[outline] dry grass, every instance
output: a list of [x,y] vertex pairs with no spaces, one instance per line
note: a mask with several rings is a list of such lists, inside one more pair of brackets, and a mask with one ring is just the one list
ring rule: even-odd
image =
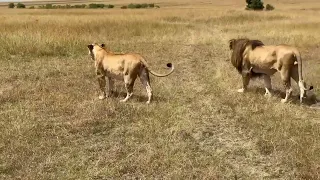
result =
[[[155,178],[170,179],[320,179],[320,112],[298,104],[296,96],[290,104],[280,104],[280,94],[269,100],[263,97],[263,83],[258,80],[251,84],[251,92],[241,96],[235,91],[241,84],[240,78],[235,69],[231,67],[227,43],[230,38],[246,36],[263,40],[266,44],[288,43],[299,47],[303,55],[304,77],[316,87],[316,94],[320,94],[319,38],[320,13],[313,8],[320,8],[316,0],[310,10],[311,1],[305,6],[301,4],[293,4],[289,7],[283,6],[284,1],[272,1],[276,8],[274,12],[245,12],[240,1],[233,3],[229,1],[222,1],[200,4],[194,6],[188,1],[183,5],[150,10],[2,10],[0,17],[0,179],[118,179],[131,178],[151,179]],[[103,101],[97,99],[98,90],[92,62],[88,57],[86,45],[95,41],[106,43],[113,51],[138,52],[144,55],[153,69],[161,72],[165,71],[165,63],[172,62],[176,65],[176,72],[167,78],[150,77],[155,97],[151,105],[146,105],[146,93],[139,81],[136,82],[133,98],[126,105],[119,102],[124,95],[123,82],[116,83],[119,95]],[[276,91],[284,92],[277,74],[272,80]],[[181,1],[175,0],[172,4],[177,5]],[[294,93],[298,94],[296,87]]]

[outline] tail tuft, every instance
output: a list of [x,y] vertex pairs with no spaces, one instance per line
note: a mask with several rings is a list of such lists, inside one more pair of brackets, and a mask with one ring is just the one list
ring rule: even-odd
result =
[[172,63],[167,63],[167,67],[171,68],[172,67]]

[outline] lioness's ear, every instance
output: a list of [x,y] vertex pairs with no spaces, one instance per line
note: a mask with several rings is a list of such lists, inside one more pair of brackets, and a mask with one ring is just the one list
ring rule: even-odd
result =
[[230,41],[229,39],[229,47],[231,51],[234,47],[235,39],[231,39]]
[[93,49],[93,45],[91,44],[87,46],[89,50],[92,50]]
[[106,46],[105,45],[104,43],[102,44],[101,45],[102,48]]

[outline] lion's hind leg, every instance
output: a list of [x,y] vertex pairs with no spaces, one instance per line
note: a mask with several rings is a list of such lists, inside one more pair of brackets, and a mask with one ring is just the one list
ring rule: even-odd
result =
[[303,80],[299,80],[298,67],[296,64],[292,69],[291,74],[292,79],[296,82],[299,87],[300,93],[300,103],[302,103],[304,97],[305,98],[306,96],[306,89],[305,84]]
[[149,104],[151,102],[152,98],[152,89],[150,85],[150,82],[149,73],[147,69],[142,69],[140,72],[139,77],[141,81],[141,82],[145,88],[147,92],[148,99],[146,103]]
[[283,82],[284,86],[286,90],[286,94],[285,98],[281,100],[282,103],[286,103],[290,97],[292,93],[290,72],[287,68],[286,70],[284,69],[280,72],[281,74],[281,78]]

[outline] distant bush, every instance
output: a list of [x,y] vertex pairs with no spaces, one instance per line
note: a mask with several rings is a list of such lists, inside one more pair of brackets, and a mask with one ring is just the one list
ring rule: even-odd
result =
[[55,5],[49,4],[38,6],[38,9],[71,9],[75,8],[73,9],[89,8],[93,9],[102,8],[114,8],[114,5],[108,4],[110,5],[102,4],[97,4],[93,3],[88,5],[84,4],[70,5],[71,4],[61,5]]
[[121,9],[127,9],[127,6],[121,6]]
[[35,6],[30,6],[29,9],[35,9]]
[[136,5],[131,3],[131,4],[128,5],[127,8],[132,9],[136,8]]
[[[161,8],[158,6],[153,5],[155,4],[149,4],[145,3],[141,4],[135,4],[131,3],[127,6],[126,7],[130,9],[134,9],[147,8],[152,8],[156,7],[157,8]],[[126,9],[126,8],[122,8],[121,6],[122,9]]]
[[89,4],[88,7],[92,9],[100,8],[104,8],[106,6],[103,4],[99,4],[91,3],[93,4]]
[[274,10],[275,9],[274,6],[270,5],[272,4],[267,4],[265,10],[270,11]]
[[141,3],[141,8],[148,8],[149,7],[147,3],[143,3],[142,5]]
[[15,6],[15,4],[13,3],[9,3],[8,6],[8,8],[14,8]]
[[263,2],[260,0],[246,0],[247,5],[246,8],[248,10],[263,10],[264,8]]
[[19,8],[25,8],[26,6],[25,5],[21,3],[17,3],[16,7]]
[[53,5],[51,4],[46,4],[45,7],[45,9],[53,9]]
[[80,4],[82,5],[76,5],[70,7],[72,8],[86,8],[86,5],[84,4]]

